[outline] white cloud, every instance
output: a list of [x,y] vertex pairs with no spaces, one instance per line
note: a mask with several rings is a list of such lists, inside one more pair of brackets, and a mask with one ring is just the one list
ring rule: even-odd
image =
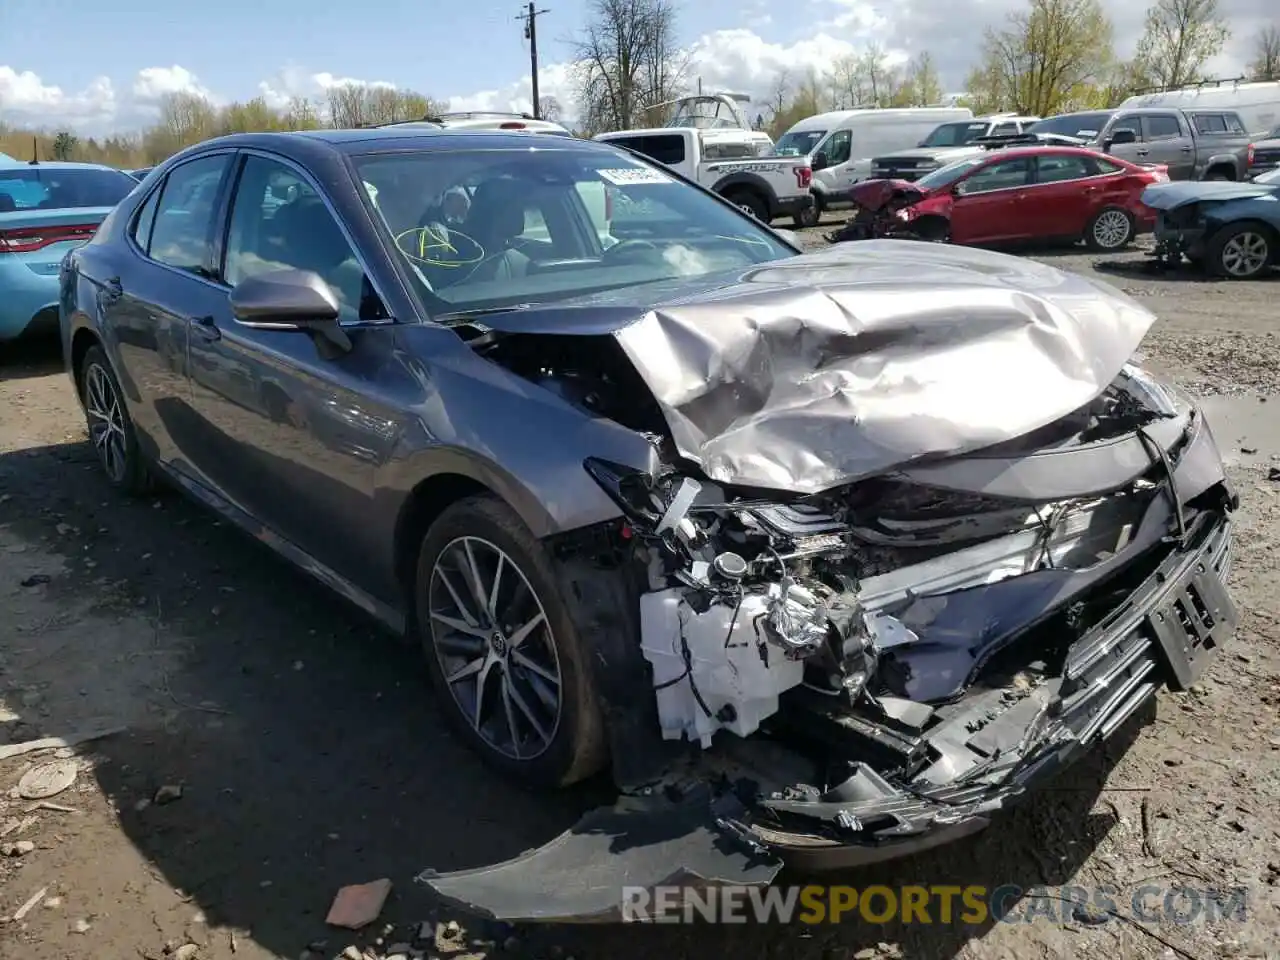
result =
[[11,67],[0,64],[0,117],[15,125],[24,124],[44,125],[52,121],[76,126],[94,123],[102,120],[109,124],[115,120],[118,108],[116,93],[111,80],[104,76],[95,79],[81,91],[69,94],[59,86],[46,84],[40,76],[30,71],[19,72]]
[[[892,7],[877,0],[799,0],[795,13],[814,25],[812,36],[788,42],[770,39],[783,23],[797,23],[796,17],[773,19],[778,10],[772,2],[752,0],[744,6],[739,26],[703,34],[690,45],[690,80],[701,77],[704,90],[744,92],[763,101],[783,70],[796,79],[811,68],[820,70],[842,55],[859,52],[875,41],[897,61],[926,49],[932,53],[946,88],[958,90],[976,55],[984,28],[1000,25],[1009,12],[1022,9],[1026,0],[957,0],[941,6],[934,0],[896,0]],[[317,70],[286,64],[274,75],[240,89],[211,91],[190,69],[177,65],[147,67],[130,78],[99,77],[77,93],[56,86],[56,77],[0,64],[0,117],[11,123],[49,127],[68,126],[89,134],[141,127],[154,116],[157,102],[166,92],[189,91],[218,100],[259,96],[278,108],[297,95],[323,102],[326,89],[347,82],[388,88],[397,84],[388,79],[360,79]],[[1275,0],[1221,0],[1222,11],[1233,31],[1225,52],[1210,65],[1211,72],[1224,76],[1241,75],[1262,25],[1276,21]],[[528,75],[478,91],[441,90],[422,80],[401,83],[445,100],[452,110],[531,109],[531,84]],[[1129,0],[1102,0],[1114,23],[1117,53],[1130,55],[1141,31],[1146,4]],[[574,112],[572,64],[544,64],[539,75],[540,94],[557,98],[570,116]]]
[[165,97],[173,94],[186,93],[201,96],[214,101],[218,99],[213,92],[200,83],[195,74],[183,67],[175,64],[167,67],[148,67],[139,71],[132,86],[133,99],[140,105],[155,105]]

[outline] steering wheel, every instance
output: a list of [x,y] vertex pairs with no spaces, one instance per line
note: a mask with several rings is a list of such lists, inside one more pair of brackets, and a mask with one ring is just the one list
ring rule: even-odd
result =
[[605,250],[602,259],[613,259],[622,252],[643,250],[658,251],[658,246],[650,240],[639,238],[631,238],[622,240]]

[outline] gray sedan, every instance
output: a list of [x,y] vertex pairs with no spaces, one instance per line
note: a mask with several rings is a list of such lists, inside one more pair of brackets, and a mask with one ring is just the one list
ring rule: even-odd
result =
[[895,857],[982,829],[998,810],[1114,732],[1161,688],[1192,685],[1237,619],[1224,584],[1235,504],[1212,434],[1194,402],[1129,362],[1155,317],[1118,291],[1028,260],[941,244],[873,240],[807,254],[711,193],[644,159],[597,142],[516,134],[392,128],[230,136],[193,147],[161,164],[61,266],[61,320],[65,355],[107,482],[130,494],[162,481],[186,491],[422,648],[439,702],[458,734],[505,774],[554,787],[609,769],[621,797],[542,849],[484,870],[423,877],[442,896],[506,919],[616,915],[621,889],[684,874],[698,882],[768,883],[784,864],[839,866]]

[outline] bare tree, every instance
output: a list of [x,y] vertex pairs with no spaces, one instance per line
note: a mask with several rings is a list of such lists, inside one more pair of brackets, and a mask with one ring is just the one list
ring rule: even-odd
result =
[[894,86],[894,75],[886,60],[886,53],[882,45],[871,41],[859,60],[859,71],[865,83],[866,92],[872,105],[885,105],[892,95]]
[[1108,76],[1112,62],[1112,27],[1098,0],[1029,0],[1027,12],[1010,15],[1006,29],[986,31],[980,64],[970,74],[968,82],[971,104],[975,110],[1011,109],[1042,116],[1053,115],[1064,104],[1078,98],[1081,89],[1098,83]]
[[556,97],[548,95],[539,97],[539,105],[538,116],[545,120],[552,122],[559,122],[563,119],[564,113],[562,105]]
[[1262,30],[1255,39],[1255,54],[1249,69],[1254,79],[1268,81],[1280,80],[1280,25],[1270,25]]
[[861,57],[851,53],[837,57],[832,63],[825,77],[830,93],[830,107],[837,110],[852,108],[865,100],[864,84]]
[[773,121],[782,115],[787,108],[790,98],[790,72],[784,68],[777,73],[772,84],[766,101],[770,111],[770,120]]
[[938,73],[932,57],[927,51],[922,51],[908,64],[893,101],[896,106],[923,106],[936,105],[942,101],[944,94]]
[[576,42],[578,68],[577,85],[584,129],[591,132],[629,128],[640,122],[649,107],[678,95],[687,67],[687,57],[677,44],[675,10],[671,0],[590,0],[589,22]]
[[329,87],[326,92],[330,124],[336,128],[345,129],[363,126],[370,122],[366,110],[365,88],[362,84],[346,83]]
[[1221,52],[1230,31],[1221,13],[1218,0],[1156,0],[1147,12],[1144,32],[1139,42],[1134,61],[1134,71],[1151,86],[1177,87],[1203,79],[1203,68],[1208,61]]
[[422,118],[441,112],[442,106],[424,95],[412,90],[402,90],[391,87],[349,83],[331,87],[327,90],[330,122],[337,129],[424,119]]

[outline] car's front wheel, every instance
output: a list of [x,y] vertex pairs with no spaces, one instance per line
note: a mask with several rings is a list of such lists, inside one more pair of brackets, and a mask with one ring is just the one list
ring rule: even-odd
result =
[[601,769],[605,753],[602,717],[593,690],[590,659],[574,624],[547,551],[508,506],[492,496],[464,498],[446,509],[431,527],[421,546],[416,583],[417,623],[436,695],[451,724],[488,762],[509,775],[538,786],[560,787],[583,779]]
[[153,479],[149,466],[141,453],[134,426],[129,414],[119,382],[102,348],[96,345],[88,349],[80,365],[79,388],[90,440],[100,464],[109,482],[118,489],[130,495],[144,495],[153,489]]
[[1206,262],[1214,273],[1225,278],[1246,280],[1258,277],[1267,269],[1276,254],[1271,233],[1263,226],[1251,223],[1237,223],[1222,228],[1208,240]]

